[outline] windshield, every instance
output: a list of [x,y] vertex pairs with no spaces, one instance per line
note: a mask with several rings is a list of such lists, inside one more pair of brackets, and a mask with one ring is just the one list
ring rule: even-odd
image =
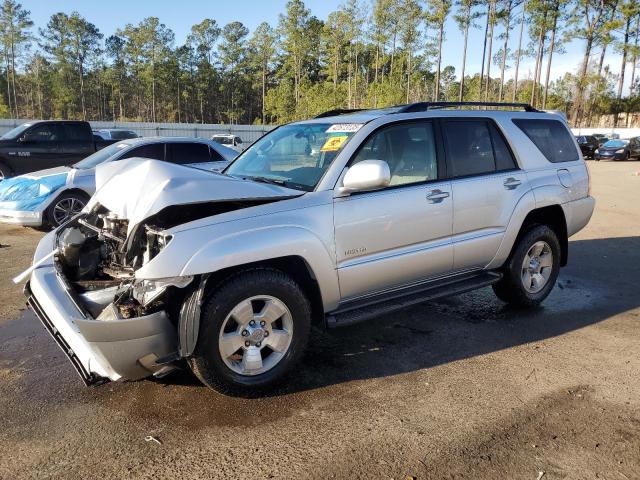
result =
[[116,143],[108,146],[85,158],[79,162],[73,165],[74,168],[79,169],[88,169],[93,168],[107,160],[115,154],[121,150],[129,145],[125,143]]
[[602,146],[605,147],[616,148],[620,148],[626,146],[628,142],[627,140],[609,140]]
[[282,184],[288,187],[308,191],[313,190],[324,173],[350,138],[363,124],[353,124],[309,123],[286,125],[275,130],[263,137],[248,148],[226,169],[225,174],[245,178]]
[[13,139],[18,137],[27,129],[33,124],[29,123],[25,123],[10,130],[4,134],[0,137],[2,139]]

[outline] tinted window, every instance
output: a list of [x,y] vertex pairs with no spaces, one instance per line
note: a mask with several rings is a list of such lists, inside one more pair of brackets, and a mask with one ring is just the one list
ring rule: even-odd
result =
[[443,132],[449,160],[451,164],[451,176],[458,177],[486,173],[495,171],[496,167],[490,130],[488,122],[484,120],[458,120],[443,122]]
[[503,171],[517,168],[516,163],[503,137],[493,123],[489,122],[489,127],[491,131],[491,136],[493,145],[496,167],[496,171]]
[[170,144],[172,153],[171,159],[172,163],[183,164],[204,163],[212,161],[209,151],[209,146],[202,143],[175,143]]
[[25,142],[39,142],[60,141],[62,138],[62,130],[58,124],[41,124],[35,126],[26,133],[25,138]]
[[89,132],[86,128],[81,125],[77,124],[64,124],[65,138],[68,141],[76,142],[81,141],[89,141]]
[[133,149],[122,156],[121,159],[136,157],[139,157],[151,159],[164,160],[164,144],[150,144],[141,146]]
[[561,162],[575,161],[580,158],[568,130],[564,124],[556,120],[532,119],[514,119],[513,123],[520,128],[535,145],[545,157],[549,161],[554,163]]
[[112,131],[111,134],[111,138],[114,139],[120,140],[122,139],[137,138],[137,134],[135,132],[131,131]]
[[411,122],[383,128],[370,137],[361,148],[354,159],[353,163],[368,160],[383,160],[388,163],[391,174],[391,180],[390,185],[404,185],[437,179],[437,163],[433,127],[431,122]]
[[216,151],[214,147],[209,147],[211,158],[210,162],[211,161],[225,161],[224,157],[217,151]]

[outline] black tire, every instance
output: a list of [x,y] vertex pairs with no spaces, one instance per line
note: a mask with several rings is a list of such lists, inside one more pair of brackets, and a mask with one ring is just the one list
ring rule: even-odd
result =
[[[203,303],[198,341],[194,354],[188,360],[190,367],[199,380],[207,386],[222,393],[249,397],[264,393],[276,386],[299,360],[303,354],[308,340],[311,321],[311,309],[309,301],[300,286],[289,276],[278,270],[267,268],[260,268],[241,272],[231,277],[215,288],[213,294]],[[293,334],[288,348],[281,359],[270,370],[254,375],[245,375],[235,372],[225,363],[220,352],[219,337],[225,321],[232,310],[244,300],[261,295],[274,297],[284,303],[289,310],[293,323]]]
[[12,176],[12,171],[7,165],[2,162],[0,162],[0,181],[4,179],[4,178],[8,178]]
[[63,192],[48,206],[44,213],[44,228],[56,228],[67,221],[60,218],[59,214],[56,210],[56,206],[71,202],[75,205],[74,209],[78,209],[78,213],[85,206],[89,199],[88,195],[78,192]]
[[[519,240],[515,246],[509,259],[503,268],[503,278],[493,285],[493,289],[498,298],[509,304],[520,307],[534,307],[539,305],[549,294],[553,288],[559,274],[561,249],[559,241],[554,231],[545,225],[536,225],[529,229]],[[550,248],[552,255],[552,263],[550,275],[542,289],[534,293],[526,290],[523,280],[523,263],[526,255],[534,244],[541,241],[545,242]]]

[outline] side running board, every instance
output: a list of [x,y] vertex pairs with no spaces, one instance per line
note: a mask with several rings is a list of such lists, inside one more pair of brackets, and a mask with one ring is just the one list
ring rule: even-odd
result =
[[403,309],[407,307],[440,298],[463,293],[491,285],[502,279],[502,274],[497,272],[484,272],[470,276],[434,282],[401,290],[393,293],[363,300],[355,301],[342,307],[326,316],[327,327],[331,328],[352,325],[376,317]]

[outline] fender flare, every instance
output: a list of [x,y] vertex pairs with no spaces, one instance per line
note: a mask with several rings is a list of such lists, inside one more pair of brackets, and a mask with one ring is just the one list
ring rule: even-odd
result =
[[290,225],[261,228],[249,231],[239,232],[217,238],[206,243],[191,256],[180,272],[180,276],[208,274],[228,268],[285,257],[297,256],[303,259],[309,267],[310,273],[318,283],[325,312],[335,308],[339,302],[340,295],[337,272],[335,265],[335,255],[331,253],[323,241],[311,231],[303,227]]

